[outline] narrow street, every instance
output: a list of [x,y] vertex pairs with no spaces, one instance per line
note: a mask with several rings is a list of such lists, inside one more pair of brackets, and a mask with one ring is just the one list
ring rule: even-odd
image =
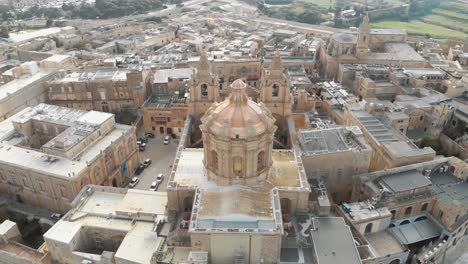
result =
[[140,181],[135,187],[135,189],[148,190],[152,182],[155,181],[156,177],[159,173],[164,173],[164,179],[162,183],[158,187],[157,191],[165,191],[172,163],[173,163],[177,148],[178,144],[178,140],[172,139],[168,145],[164,145],[163,142],[164,135],[155,134],[155,138],[149,139],[146,145],[146,150],[142,152],[139,152],[142,162],[148,158],[152,160],[151,165],[142,172],[138,177]]

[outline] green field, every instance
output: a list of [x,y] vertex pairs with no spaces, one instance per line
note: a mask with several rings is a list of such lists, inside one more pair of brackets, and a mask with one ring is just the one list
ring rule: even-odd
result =
[[436,14],[441,15],[455,19],[458,19],[463,20],[468,22],[468,16],[463,14],[452,11],[446,10],[439,8],[433,10],[433,14]]
[[384,21],[371,24],[375,28],[401,28],[406,30],[410,34],[420,35],[424,35],[428,34],[432,36],[431,37],[440,39],[457,38],[464,39],[468,39],[468,34],[458,31],[449,29],[445,27],[435,25],[426,23],[419,20],[413,20],[409,22],[393,21]]
[[303,0],[303,2],[309,3],[328,9],[329,7],[333,7],[333,0]]
[[443,0],[438,8],[432,10],[432,14],[427,15],[413,19],[409,23],[405,22],[389,20],[372,23],[373,27],[390,28],[404,28],[408,33],[418,35],[428,35],[434,38],[443,39],[451,38],[468,39],[468,4],[459,3],[452,0]]
[[468,33],[468,24],[466,21],[455,19],[453,19],[449,17],[441,15],[427,15],[429,16],[425,16],[420,20],[428,24],[432,24],[436,25],[455,30],[461,31],[465,33]]

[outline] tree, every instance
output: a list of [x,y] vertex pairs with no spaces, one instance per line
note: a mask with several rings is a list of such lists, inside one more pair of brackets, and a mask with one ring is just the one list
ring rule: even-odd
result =
[[7,28],[5,27],[1,27],[0,30],[0,37],[3,38],[9,38],[9,32]]
[[437,140],[427,137],[426,137],[422,139],[420,145],[422,147],[430,147],[435,151],[437,152],[441,150],[441,148],[440,144]]
[[46,27],[51,27],[53,24],[54,20],[50,18],[48,18],[46,22]]

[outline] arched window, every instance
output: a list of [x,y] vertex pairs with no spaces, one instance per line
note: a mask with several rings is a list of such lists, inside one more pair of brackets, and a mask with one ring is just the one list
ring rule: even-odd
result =
[[443,219],[442,218],[444,214],[442,210],[440,210],[439,213],[439,219]]
[[401,222],[400,225],[400,226],[412,223],[408,220],[405,220]]
[[365,232],[366,234],[372,232],[373,223],[372,225],[372,223],[368,223],[365,228]]
[[257,171],[262,171],[265,167],[265,153],[264,151],[260,151],[257,156]]
[[405,215],[406,216],[410,216],[412,211],[412,207],[407,207],[405,210],[404,216]]
[[421,211],[426,211],[428,206],[428,203],[424,203],[421,208]]
[[242,158],[237,156],[238,157],[234,157],[233,162],[233,170],[235,175],[240,176],[242,173]]
[[454,223],[455,222],[457,222],[459,218],[459,215],[456,215]]
[[395,210],[391,210],[392,218],[390,219],[394,219],[396,214],[396,211]]
[[421,216],[417,218],[413,221],[416,222],[418,222],[424,220],[428,219],[427,218],[426,216]]
[[208,96],[208,89],[207,84],[202,84],[201,87],[201,95],[204,96]]
[[279,95],[279,86],[276,84],[273,85],[272,96],[273,96],[275,97]]
[[214,150],[212,150],[211,153],[211,166],[216,170],[218,170],[218,156],[216,151]]
[[451,245],[455,246],[457,243],[457,239],[455,238],[454,237],[453,244]]

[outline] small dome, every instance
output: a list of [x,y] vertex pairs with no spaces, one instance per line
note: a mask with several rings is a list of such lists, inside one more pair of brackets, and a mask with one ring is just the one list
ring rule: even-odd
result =
[[347,33],[337,33],[332,35],[333,40],[339,43],[348,44],[358,43],[357,42],[357,37],[354,35]]
[[260,135],[274,131],[276,127],[274,125],[275,121],[270,112],[263,104],[258,104],[251,100],[249,100],[245,91],[246,85],[243,81],[238,79],[231,84],[232,92],[228,99],[220,103],[216,103],[210,108],[202,119],[202,131],[213,135],[217,137],[228,139],[244,139],[255,138]]

